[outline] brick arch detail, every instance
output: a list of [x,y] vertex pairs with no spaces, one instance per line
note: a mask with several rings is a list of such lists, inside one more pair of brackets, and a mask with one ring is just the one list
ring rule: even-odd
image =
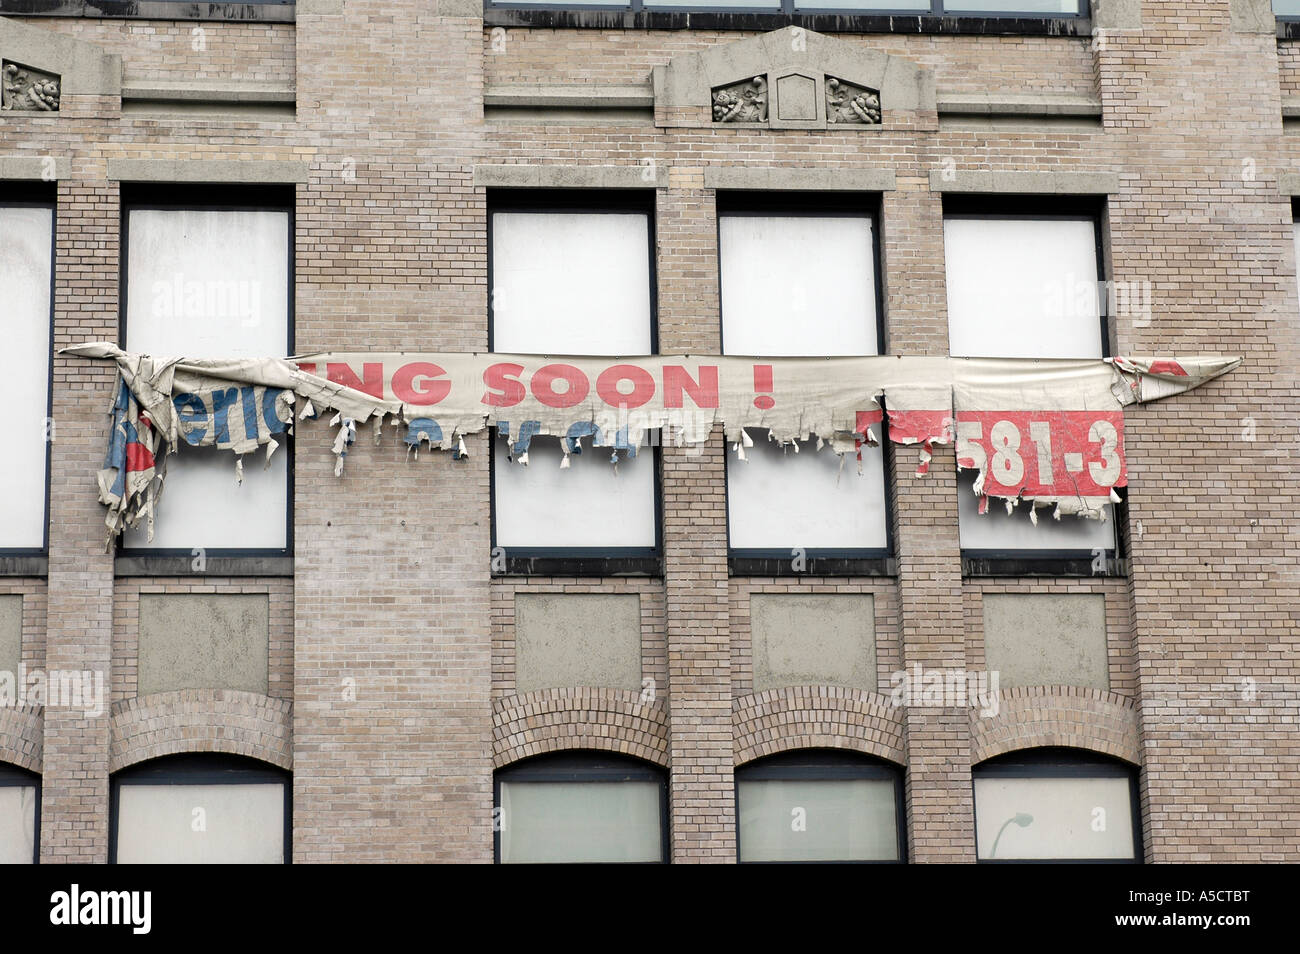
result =
[[1060,746],[1083,749],[1117,758],[1136,766],[1142,762],[1137,710],[1133,700],[1104,690],[1065,686],[1035,686],[1003,690],[999,696],[999,710],[996,716],[986,717],[972,709],[972,765],[1012,751],[1044,746]]
[[585,688],[541,689],[495,701],[493,717],[493,766],[500,768],[530,756],[576,749],[594,749],[636,757],[662,767],[668,766],[668,735],[666,709],[663,699],[643,703],[639,692],[608,688]]
[[844,687],[826,686],[793,686],[761,691],[736,698],[733,708],[736,765],[774,754],[805,748],[834,748],[854,751],[884,759],[899,765],[906,764],[903,709],[892,705],[887,697],[877,693]]
[[109,771],[114,772],[143,761],[167,755],[183,753],[221,753],[251,757],[287,770],[292,770],[292,703],[251,692],[219,689],[188,689],[146,695],[114,704],[112,717]]
[[0,707],[0,761],[40,774],[43,770],[43,710],[37,706],[18,707]]

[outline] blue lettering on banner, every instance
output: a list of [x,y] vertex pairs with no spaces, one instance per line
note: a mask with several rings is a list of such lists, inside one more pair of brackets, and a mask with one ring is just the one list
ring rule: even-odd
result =
[[[191,425],[205,424],[208,417],[208,411],[204,402],[199,395],[192,393],[183,393],[175,396],[173,402],[182,425]],[[187,428],[183,426],[181,430],[183,436],[187,443],[196,446],[202,442],[207,433],[206,427],[193,427]]]
[[212,391],[212,416],[214,424],[216,443],[220,446],[231,443],[228,424],[228,412],[238,398],[238,388],[233,388],[216,390]]

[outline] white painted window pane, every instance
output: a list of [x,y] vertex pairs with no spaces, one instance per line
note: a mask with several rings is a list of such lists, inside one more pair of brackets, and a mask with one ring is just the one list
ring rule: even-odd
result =
[[873,238],[870,217],[722,215],[719,227],[723,340],[727,355],[789,356],[865,355],[878,353]]
[[[1101,312],[1106,293],[1098,287],[1095,224],[1091,218],[1054,219],[949,217],[945,221],[945,248],[951,354],[958,356],[1067,358],[1102,358]],[[1113,549],[1116,540],[1110,507],[1106,523],[1066,515],[1059,521],[1051,520],[1051,510],[1040,511],[1037,527],[1030,522],[1026,505],[1007,515],[1001,501],[991,498],[987,515],[980,516],[973,488],[975,472],[963,470],[958,477],[959,530],[962,548],[1002,550]]]
[[[877,354],[876,292],[874,274],[874,237],[869,216],[723,215],[719,224],[724,351],[729,354],[774,356]],[[827,448],[816,453],[814,440],[784,451],[759,432],[745,462],[727,453],[729,540],[732,549],[842,548],[865,549],[887,547],[883,456],[880,448],[863,447],[863,476],[858,476],[856,460],[848,459],[841,471],[840,458]]]
[[1074,15],[1079,13],[1079,0],[944,0],[944,10],[948,13],[969,12],[998,14],[996,13],[1013,14],[1022,13],[1043,15],[1064,14]]
[[945,222],[945,251],[950,342],[950,353],[955,356],[990,357],[1096,358],[1103,357],[1100,315],[1105,296],[1098,293],[1095,225],[1092,219],[1055,219],[946,217]]
[[500,790],[503,824],[500,834],[500,861],[506,863],[573,862],[657,862],[662,860],[660,784],[648,782],[591,782],[501,783]]
[[841,458],[826,446],[818,453],[815,441],[802,442],[798,453],[760,435],[743,462],[731,451],[727,452],[729,541],[732,549],[886,548],[887,542],[883,456],[881,447],[863,446],[863,474],[859,476],[854,456],[847,455],[841,468]]
[[[1300,264],[1300,222],[1293,224],[1293,238],[1296,260]],[[1296,0],[1296,5],[1297,15],[1300,15],[1300,0]],[[1298,278],[1300,278],[1300,269],[1298,269]]]
[[590,438],[582,438],[583,454],[571,456],[569,469],[560,470],[562,455],[558,438],[533,437],[529,451],[529,463],[526,467],[508,459],[509,443],[498,437],[494,463],[496,526],[496,545],[504,548],[581,547],[653,547],[656,543],[654,500],[655,463],[652,447],[642,447],[633,459],[620,450],[617,472],[609,459],[613,449],[592,447]]
[[120,785],[117,836],[117,859],[119,863],[246,863],[275,864],[284,863],[284,788],[282,783],[258,783],[254,784],[128,784]]
[[1273,0],[1272,5],[1273,12],[1276,16],[1293,17],[1300,16],[1300,0]]
[[1095,549],[1110,550],[1116,547],[1114,508],[1105,504],[1106,521],[1063,515],[1059,521],[1052,518],[1053,508],[1039,509],[1037,527],[1030,521],[1028,503],[1022,501],[1011,514],[1007,515],[1004,500],[990,497],[987,514],[978,514],[978,499],[973,490],[976,474],[974,470],[959,471],[957,482],[960,544],[963,549],[1014,550],[1068,550],[1091,551]]
[[646,0],[645,5],[646,9],[663,8],[699,8],[703,7],[732,8],[751,10],[780,10],[780,0]]
[[929,0],[860,0],[796,0],[794,7],[795,11],[826,10],[863,11],[871,12],[878,11],[921,11],[927,13],[932,9]]
[[270,467],[264,470],[264,449],[245,457],[242,485],[236,481],[235,456],[225,449],[184,445],[167,459],[167,477],[153,542],[149,544],[144,526],[126,531],[123,538],[124,548],[209,548],[280,549],[286,547],[288,500],[288,453],[283,446],[273,454]]
[[978,858],[983,859],[1118,859],[1134,857],[1130,781],[1126,778],[975,778],[975,787]]
[[651,353],[649,220],[646,214],[600,213],[499,212],[492,215],[492,271],[493,349],[498,352],[588,355],[642,355]]
[[[162,356],[227,357],[284,356],[288,345],[290,229],[287,211],[130,210],[128,234],[126,349]],[[168,462],[164,498],[172,503],[161,507],[151,545],[142,530],[125,534],[126,548],[283,548],[287,545],[288,455],[283,448],[277,452],[268,471],[263,471],[261,453],[246,457],[243,486],[236,484],[233,454],[215,449],[184,446]]]
[[3,290],[2,322],[9,361],[0,382],[0,394],[9,424],[5,442],[6,463],[0,474],[0,548],[38,549],[44,546],[46,506],[46,433],[49,395],[51,258],[53,217],[49,208],[0,207],[0,286]]
[[0,786],[0,864],[31,864],[34,858],[35,846],[35,816],[37,800],[37,790],[34,786]]
[[894,783],[886,779],[859,779],[855,780],[779,780],[745,781],[738,783],[740,857],[745,861],[898,860],[897,810]]
[[[649,217],[644,214],[594,213],[500,212],[493,214],[493,342],[496,352],[591,355],[638,355],[651,353]],[[509,460],[506,441],[498,438],[494,467],[496,544],[503,547],[651,547],[655,546],[654,452],[646,446],[631,460],[621,451],[617,474],[609,461],[611,449],[592,448],[590,438],[583,439],[584,453],[573,456],[569,469],[560,470],[562,455],[558,438],[533,438],[526,467]]]

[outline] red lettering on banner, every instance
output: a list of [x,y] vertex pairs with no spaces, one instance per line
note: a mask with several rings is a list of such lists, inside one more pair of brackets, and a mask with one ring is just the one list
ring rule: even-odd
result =
[[663,368],[664,407],[670,409],[679,409],[684,407],[683,394],[689,395],[698,408],[715,409],[719,407],[719,370],[717,366],[699,366],[698,371],[699,381],[692,379],[684,366],[666,364]]
[[313,375],[317,374],[317,364],[314,362],[301,362],[296,365],[299,370],[305,373]]
[[481,399],[481,403],[493,407],[512,407],[522,402],[526,396],[526,388],[518,378],[525,371],[522,365],[510,363],[492,364],[484,370],[483,379],[488,390]]
[[957,413],[957,463],[964,468],[986,468],[985,493],[1000,496],[1064,496],[1106,497],[1112,488],[1127,485],[1123,441],[1123,414],[1117,411],[1006,411],[974,412],[964,411]]
[[[544,366],[534,373],[530,383],[533,394],[537,401],[549,407],[558,408],[568,408],[580,403],[588,396],[590,384],[585,374],[577,367],[565,364],[552,364]],[[554,388],[554,383],[560,379],[569,383],[565,392],[557,392]]]
[[415,405],[434,405],[446,398],[451,389],[451,382],[431,380],[447,374],[444,369],[435,364],[424,362],[415,362],[401,366],[392,375],[392,389],[397,399]]
[[383,381],[383,364],[379,362],[365,362],[363,366],[363,378],[358,378],[354,371],[345,363],[327,363],[326,367],[328,380],[349,388],[363,392],[381,400],[384,400]]
[[[629,364],[621,364],[612,366],[601,373],[597,380],[597,393],[605,403],[612,407],[639,408],[653,398],[656,388],[654,379],[645,369]],[[618,384],[625,380],[633,382],[633,390],[626,394],[618,390]]]

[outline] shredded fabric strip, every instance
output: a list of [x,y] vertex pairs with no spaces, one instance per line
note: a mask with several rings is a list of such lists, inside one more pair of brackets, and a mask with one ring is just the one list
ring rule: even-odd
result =
[[299,420],[330,416],[337,476],[361,426],[370,423],[377,443],[386,417],[396,426],[413,459],[423,445],[466,457],[465,436],[491,428],[509,442],[512,459],[526,466],[530,442],[537,436],[561,438],[562,469],[584,441],[631,457],[656,429],[667,446],[699,445],[718,425],[742,460],[756,430],[785,445],[813,439],[861,462],[861,446],[878,443],[877,426],[886,421],[890,441],[922,445],[918,475],[927,472],[933,445],[956,442],[957,467],[977,471],[975,489],[984,513],[991,497],[1037,509],[1098,519],[1126,482],[1123,408],[1188,391],[1239,366],[1241,358],[1216,356],[1066,360],[895,356],[812,358],[673,355],[611,357],[449,353],[324,353],[282,358],[227,360],[157,357],[128,353],[109,343],[94,342],[62,350],[75,356],[114,361],[121,377],[112,402],[109,448],[98,481],[110,536],[144,524],[151,540],[169,455],[184,446],[215,446],[238,454],[237,473],[242,476],[242,455],[265,448],[267,461]]

